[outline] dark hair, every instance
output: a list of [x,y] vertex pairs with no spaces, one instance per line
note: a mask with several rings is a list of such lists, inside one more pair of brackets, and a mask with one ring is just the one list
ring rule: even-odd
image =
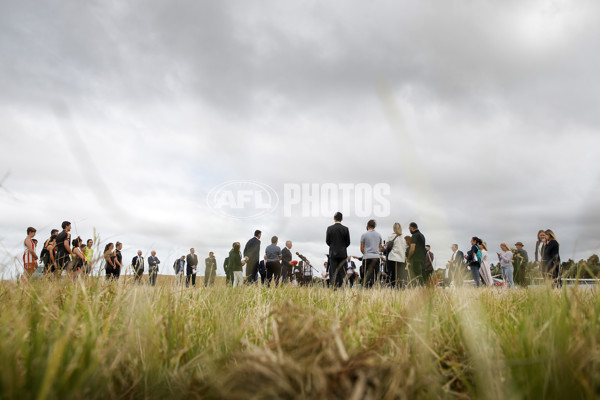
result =
[[343,216],[341,212],[336,212],[334,216],[334,220],[340,222],[343,220]]
[[34,238],[33,237],[32,242],[35,244],[39,243],[38,242],[38,240]]
[[51,231],[51,235],[52,235],[59,232],[58,231],[57,229],[52,229]]
[[262,232],[259,230],[255,230],[254,235],[255,237],[260,235]]
[[79,247],[81,243],[82,239],[79,237],[74,239],[73,238],[72,245],[75,247]]
[[27,230],[27,234],[29,234],[33,232],[34,234],[36,231],[36,229],[32,227],[28,227]]
[[72,224],[68,221],[63,221],[61,225],[62,229],[64,229],[68,226]]
[[409,227],[414,229],[418,229],[418,225],[414,222],[411,222],[409,225]]
[[104,253],[106,253],[113,244],[111,241],[110,243],[109,243],[105,246]]
[[374,219],[370,219],[372,220],[369,220],[367,224],[367,228],[371,228],[375,229],[376,225],[376,221]]
[[85,242],[88,243],[91,241],[93,242],[93,239],[89,239]]
[[476,242],[477,243],[481,240],[477,237],[475,236],[471,238],[473,239],[472,240]]
[[117,246],[122,245],[122,243],[118,241],[117,241],[115,245],[115,247],[119,247]]
[[427,247],[431,248],[432,247],[428,244],[426,244],[425,247]]
[[271,239],[271,243],[274,244],[276,244],[278,242],[278,238],[277,236],[273,236]]
[[238,242],[234,242],[236,243],[233,243],[233,249],[237,251],[239,251],[240,247],[240,244]]

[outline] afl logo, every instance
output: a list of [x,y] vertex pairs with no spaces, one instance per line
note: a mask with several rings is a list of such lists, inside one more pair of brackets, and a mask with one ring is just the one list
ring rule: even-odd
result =
[[230,181],[218,185],[212,188],[207,195],[207,204],[215,213],[232,218],[246,219],[257,218],[265,215],[275,210],[279,202],[278,196],[274,189],[267,185],[259,182],[251,181]]

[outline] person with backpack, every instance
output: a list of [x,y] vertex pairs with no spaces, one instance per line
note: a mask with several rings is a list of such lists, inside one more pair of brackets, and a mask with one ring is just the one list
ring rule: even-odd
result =
[[39,258],[43,262],[44,268],[44,274],[50,271],[54,263],[54,253],[51,260],[51,255],[48,249],[51,245],[55,250],[56,238],[58,234],[58,229],[52,229],[50,237],[44,242]]
[[386,257],[386,270],[390,280],[390,286],[392,287],[405,288],[408,280],[408,274],[406,268],[406,254],[407,246],[406,242],[402,236],[402,228],[400,223],[396,222],[393,226],[393,234],[389,236],[387,243],[383,252]]
[[467,253],[466,257],[466,261],[471,272],[473,279],[477,288],[481,286],[481,279],[479,270],[480,268],[480,259],[478,256],[479,249],[477,245],[480,239],[476,237],[472,237],[471,242],[472,247]]

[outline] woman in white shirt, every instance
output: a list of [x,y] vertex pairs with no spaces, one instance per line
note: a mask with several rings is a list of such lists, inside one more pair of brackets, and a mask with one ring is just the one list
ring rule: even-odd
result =
[[480,241],[478,244],[481,253],[480,268],[479,272],[485,284],[489,287],[493,286],[493,277],[492,279],[490,264],[488,259],[487,246],[486,242]]
[[512,251],[506,243],[502,243],[500,246],[502,250],[501,252],[497,253],[498,255],[502,272],[503,278],[507,283],[509,288],[514,288],[513,275],[513,267],[512,263],[513,255]]
[[390,235],[386,246],[392,246],[391,249],[387,255],[386,269],[390,279],[390,283],[392,287],[404,288],[407,284],[408,278],[405,255],[407,246],[402,234],[402,229],[400,223],[396,222],[393,226],[393,230],[394,234]]

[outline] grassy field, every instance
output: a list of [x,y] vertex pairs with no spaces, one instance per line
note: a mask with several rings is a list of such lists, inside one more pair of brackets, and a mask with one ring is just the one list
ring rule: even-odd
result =
[[60,282],[0,283],[0,398],[67,398],[86,399],[125,398],[290,399],[294,398],[341,399],[479,398],[500,399],[541,398],[597,398],[600,394],[600,295],[596,289],[521,289],[510,291],[493,289],[425,290],[336,290],[288,287],[267,289],[261,287],[225,288],[222,283],[212,288],[183,289],[165,283],[155,288],[122,282],[111,284],[96,280],[72,283],[64,279]]

